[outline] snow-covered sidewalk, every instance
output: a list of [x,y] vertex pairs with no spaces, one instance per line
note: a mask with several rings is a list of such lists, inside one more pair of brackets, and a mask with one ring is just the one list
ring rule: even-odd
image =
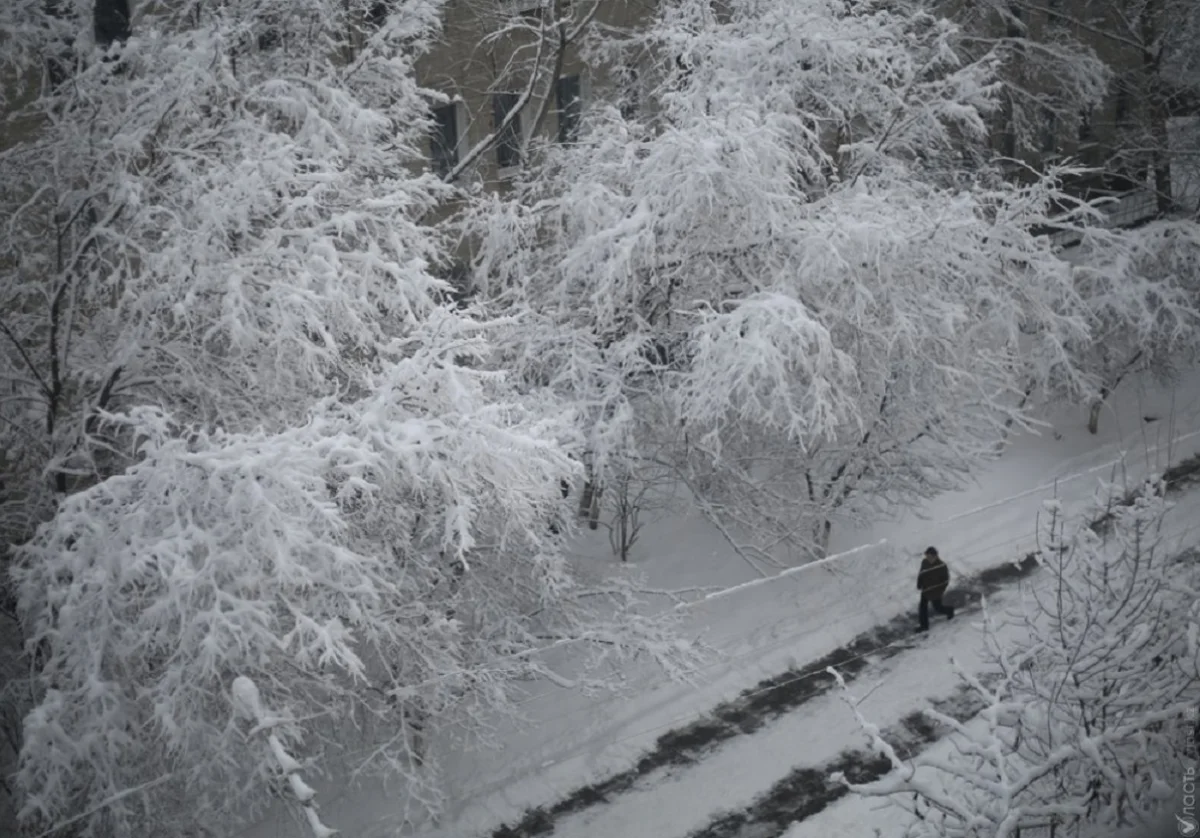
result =
[[[870,823],[848,823],[844,811],[834,815],[829,823],[814,815],[809,825],[806,811],[834,796],[801,787],[808,777],[827,777],[835,761],[843,757],[837,767],[845,770],[845,752],[864,745],[863,733],[837,690],[831,690],[752,734],[734,739],[699,763],[662,777],[659,781],[557,822],[552,834],[558,838],[753,838],[773,838],[786,832],[793,819],[805,818],[804,828],[794,827],[788,838],[871,835]],[[967,668],[978,667],[983,637],[978,613],[948,623],[937,617],[929,635],[894,656],[867,668],[848,687],[860,699],[863,715],[882,728],[898,728],[905,719],[934,700],[954,704],[962,684],[947,661],[952,657]],[[1182,497],[1167,519],[1165,546],[1170,553],[1200,542],[1200,492],[1192,491]],[[1019,600],[1021,590],[1015,587],[989,598],[989,607],[999,613]],[[843,833],[830,832],[834,822],[849,828]],[[1000,635],[1021,630],[1017,627],[1003,626]],[[786,798],[782,807],[772,796]],[[1039,584],[1036,574],[1028,584]],[[778,787],[785,795],[771,794]]]

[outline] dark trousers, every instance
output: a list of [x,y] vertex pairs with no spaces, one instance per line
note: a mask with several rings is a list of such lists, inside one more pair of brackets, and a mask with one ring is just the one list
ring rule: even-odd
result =
[[942,604],[941,597],[934,598],[927,594],[922,593],[919,608],[919,623],[921,628],[927,629],[929,625],[929,608],[931,605],[934,611],[949,618],[953,616],[953,608]]

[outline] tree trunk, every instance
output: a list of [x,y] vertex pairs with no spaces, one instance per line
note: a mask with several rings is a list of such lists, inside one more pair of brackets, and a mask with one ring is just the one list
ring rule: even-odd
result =
[[1174,202],[1171,166],[1171,152],[1166,109],[1161,100],[1161,95],[1156,94],[1151,104],[1151,131],[1153,136],[1152,163],[1155,186],[1157,210],[1159,216],[1168,216],[1174,209]]
[[1147,87],[1149,129],[1152,137],[1151,164],[1155,186],[1157,211],[1160,216],[1168,215],[1174,208],[1170,162],[1171,153],[1168,126],[1168,115],[1167,94],[1164,88],[1164,69],[1162,65],[1162,54],[1157,45],[1165,29],[1161,0],[1147,0],[1141,16],[1142,68]]
[[1088,421],[1087,425],[1089,433],[1094,435],[1098,433],[1098,423],[1100,418],[1100,414],[1105,404],[1105,399],[1107,396],[1107,391],[1102,391],[1100,398],[1093,401],[1090,408]]
[[586,473],[585,482],[581,494],[578,510],[579,517],[587,520],[589,529],[594,530],[598,528],[600,509],[600,497],[602,489],[595,480],[591,464],[587,463],[585,467]]
[[832,521],[827,518],[817,524],[814,535],[819,553],[819,558],[825,558],[828,554],[828,550],[831,536],[832,526]]

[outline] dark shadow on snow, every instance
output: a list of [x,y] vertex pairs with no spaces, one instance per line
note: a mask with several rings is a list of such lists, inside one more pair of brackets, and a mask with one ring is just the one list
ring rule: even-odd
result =
[[[764,680],[691,723],[664,734],[633,768],[575,790],[553,805],[530,809],[513,825],[504,824],[492,832],[491,838],[531,838],[553,834],[558,819],[607,801],[633,788],[639,780],[660,771],[697,763],[729,739],[755,731],[832,689],[834,681],[825,669],[836,668],[848,683],[868,667],[913,647],[915,615],[906,613],[865,633],[820,659]],[[879,759],[859,751],[847,751],[826,767],[797,769],[747,810],[722,816],[694,838],[742,837],[742,830],[754,825],[758,831],[744,833],[759,838],[781,834],[789,824],[819,811],[844,794],[845,789],[827,783],[830,772],[843,771],[852,782],[862,782],[882,775],[888,766]],[[1032,573],[1039,566],[1032,553],[1019,562],[1006,563],[959,581],[947,596],[947,603],[957,607],[974,606],[980,599]],[[888,732],[889,741],[915,747],[938,738],[930,723],[918,712],[907,717],[898,730]],[[1200,482],[1200,454],[1167,470],[1163,475],[1170,493]],[[1108,526],[1113,517],[1110,511],[1091,524],[1098,531]],[[948,699],[950,709],[938,708],[957,718],[954,702],[965,703],[965,697]],[[769,825],[781,820],[784,827],[775,833]]]

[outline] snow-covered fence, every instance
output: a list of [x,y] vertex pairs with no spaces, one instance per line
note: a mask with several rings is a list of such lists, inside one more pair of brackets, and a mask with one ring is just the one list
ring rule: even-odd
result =
[[[1157,196],[1151,189],[1142,188],[1122,193],[1114,193],[1110,196],[1113,200],[1101,208],[1106,219],[1099,225],[1106,229],[1116,229],[1133,227],[1154,217],[1157,212]],[[1054,245],[1062,247],[1072,247],[1078,245],[1082,239],[1081,234],[1073,229],[1057,229],[1047,234]]]
[[1016,838],[1066,838],[1066,833],[1061,824],[1052,820],[1045,822],[1022,825],[1017,827],[1014,834]]

